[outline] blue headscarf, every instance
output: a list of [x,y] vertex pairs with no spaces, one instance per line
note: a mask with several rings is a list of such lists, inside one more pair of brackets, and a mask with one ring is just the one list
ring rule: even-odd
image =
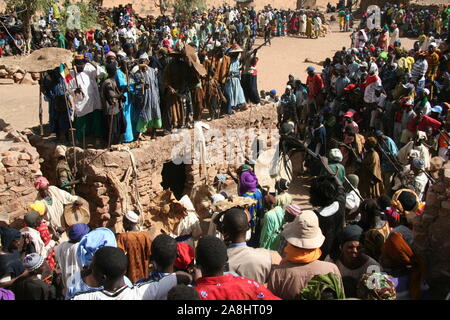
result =
[[92,230],[87,234],[80,240],[79,245],[77,251],[77,259],[81,266],[89,266],[96,251],[100,248],[104,246],[108,246],[117,247],[117,242],[114,233],[110,229],[103,227]]
[[79,223],[71,226],[68,233],[69,239],[73,242],[79,242],[88,232],[89,234],[90,229],[88,225],[83,223]]

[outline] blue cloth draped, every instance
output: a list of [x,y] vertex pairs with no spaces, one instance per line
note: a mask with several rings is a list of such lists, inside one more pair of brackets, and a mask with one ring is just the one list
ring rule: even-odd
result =
[[[126,100],[123,104],[123,113],[126,123],[126,129],[123,138],[123,142],[132,142],[135,138],[135,134],[133,129],[132,119],[133,115],[132,114],[134,110],[133,108],[132,95],[134,91],[134,83],[133,86],[130,82],[130,92],[126,92],[125,94]],[[125,92],[127,87],[127,82],[126,75],[118,68],[115,79],[120,91]]]
[[225,84],[224,88],[226,96],[228,100],[227,104],[228,114],[231,114],[231,108],[245,103],[246,101],[242,86],[240,80],[240,74],[239,70],[240,66],[239,58],[231,62],[229,74],[234,76],[232,78],[228,78]]
[[81,266],[89,266],[96,251],[100,248],[104,246],[108,246],[117,247],[117,242],[114,233],[110,229],[103,227],[94,230],[85,235],[80,241],[77,251],[77,258]]

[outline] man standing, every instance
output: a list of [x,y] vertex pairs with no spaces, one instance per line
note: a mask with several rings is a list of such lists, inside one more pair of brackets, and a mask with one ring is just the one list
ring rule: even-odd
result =
[[315,68],[313,66],[309,66],[306,70],[308,74],[306,84],[309,90],[307,97],[307,114],[308,116],[312,113],[318,112],[318,108],[316,99],[318,95],[324,87],[324,83],[322,77],[314,72]]
[[132,69],[132,77],[135,83],[134,100],[134,113],[136,118],[134,121],[138,135],[138,139],[150,128],[152,139],[154,139],[156,134],[156,130],[162,127],[160,104],[159,87],[158,79],[156,70],[148,66],[149,58],[146,52],[139,57],[139,65]]
[[75,113],[75,127],[77,140],[84,145],[86,137],[94,135],[96,139],[96,144],[100,144],[100,139],[103,135],[102,124],[103,119],[101,109],[102,107],[97,82],[97,78],[107,75],[102,69],[93,65],[93,62],[87,63],[83,55],[75,55],[75,69],[71,73],[72,78],[68,84],[68,90],[73,102]]
[[262,283],[267,283],[270,272],[273,265],[278,265],[281,260],[278,252],[261,248],[252,248],[247,246],[246,241],[246,233],[249,228],[248,217],[244,210],[240,208],[233,208],[225,211],[222,226],[224,241],[228,246],[227,250],[229,270],[249,279]]
[[133,211],[128,211],[123,218],[123,226],[126,231],[117,235],[117,246],[124,251],[128,259],[128,267],[126,275],[133,283],[140,279],[148,277],[149,271],[151,241],[149,233],[146,231],[140,231],[138,224],[139,220],[139,216]]
[[389,137],[385,135],[382,131],[378,130],[375,133],[378,143],[378,147],[381,151],[381,168],[384,187],[385,193],[389,193],[392,187],[392,180],[394,175],[397,171],[395,165],[395,161],[397,161],[397,156],[398,150],[397,146],[393,140]]

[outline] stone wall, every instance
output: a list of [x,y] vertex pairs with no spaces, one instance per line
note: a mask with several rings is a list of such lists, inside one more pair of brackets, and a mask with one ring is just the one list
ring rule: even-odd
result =
[[426,201],[426,208],[422,216],[416,217],[413,225],[415,240],[415,249],[425,258],[427,269],[427,278],[428,282],[438,294],[434,299],[443,299],[450,291],[450,188],[450,163],[447,163],[440,172],[440,177],[437,182],[428,191]]
[[[121,217],[128,210],[135,210],[147,214],[155,196],[163,190],[161,186],[163,164],[172,160],[173,156],[182,144],[182,136],[175,133],[151,141],[137,142],[113,147],[113,151],[108,152],[104,150],[88,149],[84,151],[76,147],[77,169],[80,175],[86,177],[86,182],[76,186],[76,193],[88,201],[90,205],[92,227],[105,226],[117,231],[121,229]],[[213,163],[185,163],[186,178],[184,192],[194,198],[199,185],[212,185],[215,176],[220,173],[226,173],[229,168],[233,173],[237,167],[244,162],[242,151],[248,155],[252,154],[252,145],[254,146],[255,136],[245,139],[244,134],[260,129],[266,129],[260,139],[264,141],[262,149],[266,149],[273,145],[275,140],[278,141],[278,130],[276,126],[276,105],[269,104],[264,106],[241,112],[234,115],[206,123],[210,126],[210,130],[205,130],[206,142],[206,147],[211,149],[206,159],[219,158]],[[42,170],[51,183],[55,183],[55,173],[56,160],[53,155],[57,144],[37,135],[30,134],[28,138],[31,144],[36,148],[43,159]],[[224,185],[230,193],[235,192],[235,185],[230,177]],[[184,139],[194,138],[194,133],[193,129],[182,130]],[[221,138],[227,130],[232,130],[233,135],[226,140]],[[69,148],[67,154],[70,164],[73,160],[73,148]],[[124,149],[129,149],[135,160],[136,170],[136,177],[130,154]],[[151,217],[145,216],[147,226],[151,225]],[[235,161],[229,164],[226,160],[231,158]],[[192,146],[188,145],[187,151],[192,151]],[[208,137],[214,133],[216,137]]]
[[0,213],[0,220],[8,224],[25,213],[29,204],[35,200],[37,193],[34,187],[34,181],[35,177],[42,175],[40,170],[39,155],[35,148],[31,146],[26,136],[13,129],[11,126],[0,119]]

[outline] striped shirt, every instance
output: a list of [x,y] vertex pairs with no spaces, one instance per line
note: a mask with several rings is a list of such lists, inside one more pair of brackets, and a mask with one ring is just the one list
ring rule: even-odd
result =
[[428,68],[428,62],[425,60],[421,60],[423,61],[416,61],[413,66],[412,71],[412,80],[416,82],[419,81],[423,80]]

